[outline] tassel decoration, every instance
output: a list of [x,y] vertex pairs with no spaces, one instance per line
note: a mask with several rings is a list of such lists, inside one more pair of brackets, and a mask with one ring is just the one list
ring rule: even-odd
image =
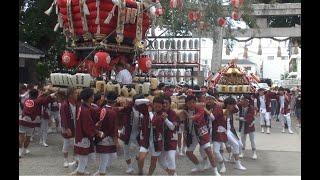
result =
[[226,49],[226,55],[230,55],[230,50],[227,46]]
[[258,51],[258,55],[262,55],[261,41],[261,38],[259,41]]
[[46,15],[50,16],[51,13],[53,8],[53,4],[54,6],[56,2],[56,0],[54,0],[54,3],[53,1],[49,9],[44,12]]
[[299,54],[299,51],[298,44],[299,43],[295,42],[294,47],[294,54]]
[[280,45],[278,46],[277,57],[281,57],[281,50]]
[[83,6],[83,10],[85,15],[90,15],[90,13],[88,7],[86,3],[86,0],[82,0]]
[[100,4],[100,0],[97,0],[96,2],[97,12],[97,16],[95,22],[95,24],[101,24],[99,23],[100,19],[100,7],[99,9]]
[[105,24],[109,24],[111,20],[114,15],[114,12],[117,5],[114,5],[111,11],[109,12],[108,16],[104,22]]
[[59,23],[56,23],[55,27],[54,28],[54,32],[56,32],[57,31],[59,27]]
[[247,53],[248,49],[246,46],[244,49],[244,52],[243,57],[247,59],[248,57],[248,51]]

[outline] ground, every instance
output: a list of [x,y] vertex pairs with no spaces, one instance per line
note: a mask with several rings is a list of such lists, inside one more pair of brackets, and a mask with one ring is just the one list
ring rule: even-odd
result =
[[[246,172],[234,169],[232,164],[226,163],[227,172],[222,175],[231,176],[259,176],[280,175],[301,176],[301,129],[296,126],[297,122],[296,118],[292,116],[292,122],[294,134],[285,133],[281,133],[281,124],[272,119],[272,125],[271,134],[261,133],[258,125],[259,121],[258,119],[255,120],[256,124],[256,139],[258,160],[251,159],[251,148],[249,138],[247,138],[247,146],[244,155],[246,156],[241,161],[243,166],[247,168]],[[29,148],[31,153],[23,157],[19,161],[19,176],[27,176],[31,175],[36,176],[62,176],[69,175],[70,171],[69,168],[63,168],[63,155],[61,151],[63,142],[61,135],[57,133],[49,133],[47,143],[50,147],[44,147],[39,144],[39,138],[35,137]],[[178,176],[193,175],[211,175],[213,170],[208,170],[198,173],[191,173],[190,171],[193,167],[193,165],[189,159],[185,156],[176,155],[176,160],[177,172]],[[126,165],[123,156],[122,149],[118,156],[118,159],[113,162],[109,170],[108,175],[125,175]],[[153,175],[166,175],[166,174],[157,163],[157,167]],[[145,163],[144,172],[147,173],[150,162],[150,156],[148,156]],[[97,172],[97,167],[92,167],[88,169],[92,173]],[[195,153],[199,158],[200,156],[197,149]],[[237,130],[238,124],[236,120],[235,124]],[[224,157],[228,156],[225,152]]]

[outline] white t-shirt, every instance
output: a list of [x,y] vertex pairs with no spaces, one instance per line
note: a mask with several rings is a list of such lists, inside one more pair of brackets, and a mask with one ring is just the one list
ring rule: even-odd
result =
[[71,104],[70,102],[69,105],[71,107],[71,111],[73,112],[71,112],[73,117],[74,123],[75,126],[76,122],[76,106]]
[[124,69],[120,71],[119,72],[116,76],[116,80],[118,83],[127,84],[132,84],[132,76],[130,72],[126,69]]
[[132,129],[131,132],[130,139],[136,139],[136,138],[139,134],[139,117],[140,113],[133,107],[132,108],[134,114],[133,115]]
[[281,96],[279,96],[280,106],[280,108],[284,108],[285,96],[283,95]]
[[227,130],[229,130],[230,132],[231,128],[230,118],[231,117],[227,118]]
[[266,112],[265,99],[265,95],[261,96],[259,96],[260,104],[260,112]]

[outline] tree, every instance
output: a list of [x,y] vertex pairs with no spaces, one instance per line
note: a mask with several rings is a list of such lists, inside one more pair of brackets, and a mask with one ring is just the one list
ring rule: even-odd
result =
[[44,66],[38,64],[36,67],[39,74],[38,75],[37,79],[42,80],[44,76],[45,78],[49,77],[51,71],[54,71],[58,69],[63,69],[61,62],[61,54],[63,53],[65,45],[65,38],[59,31],[54,33],[53,29],[57,21],[57,17],[53,15],[54,11],[53,9],[52,15],[48,17],[48,16],[43,13],[50,7],[52,1],[32,0],[19,0],[20,11],[19,14],[19,40],[27,43],[41,50],[45,53],[45,57],[40,59],[40,64],[44,64],[48,67],[46,72],[42,70]]
[[[168,29],[167,34],[174,36],[190,35],[195,32],[203,37],[207,37],[215,39],[217,38],[217,34],[218,18],[223,17],[230,17],[234,9],[231,5],[231,0],[224,0],[226,1],[218,0],[183,0],[183,4],[181,8],[177,9],[173,9],[170,5],[170,0],[162,0],[161,3],[162,6],[165,10],[165,14],[158,19],[157,24],[161,29]],[[242,14],[241,20],[245,21],[249,26],[253,28],[257,28],[254,16],[252,14],[253,11],[250,5],[256,2],[256,0],[245,0],[244,4],[241,8]],[[191,11],[201,11],[201,19],[198,21],[190,21],[188,17]],[[200,22],[208,23],[207,29],[203,31],[199,27]],[[229,30],[234,27],[233,21],[228,20],[228,24],[225,28]],[[224,7],[228,7],[226,12]]]

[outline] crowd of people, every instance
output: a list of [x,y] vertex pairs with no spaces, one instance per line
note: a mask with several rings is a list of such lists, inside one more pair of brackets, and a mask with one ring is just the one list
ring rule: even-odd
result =
[[[177,175],[176,168],[176,154],[187,157],[194,165],[190,172],[198,172],[207,169],[211,169],[213,175],[219,176],[226,172],[225,162],[234,163],[234,168],[242,171],[246,170],[240,159],[244,157],[244,153],[246,146],[246,138],[249,133],[252,152],[252,159],[257,159],[255,131],[255,116],[260,118],[261,133],[271,134],[271,119],[281,120],[282,130],[284,134],[287,125],[288,132],[292,134],[291,116],[296,115],[301,127],[301,89],[288,90],[281,87],[272,89],[268,91],[259,88],[254,95],[245,94],[240,97],[222,96],[214,89],[204,86],[200,87],[196,85],[192,87],[186,84],[182,86],[167,85],[160,83],[157,90],[163,91],[161,96],[156,97],[151,101],[140,94],[135,95],[131,101],[119,101],[118,93],[112,91],[105,94],[96,93],[90,88],[85,88],[80,92],[75,88],[68,88],[66,93],[58,92],[52,93],[41,87],[35,87],[31,85],[22,85],[20,89],[19,102],[19,154],[20,158],[30,153],[28,146],[34,135],[38,135],[42,146],[48,147],[47,140],[48,131],[61,133],[63,141],[62,155],[64,159],[63,167],[72,169],[71,175],[89,175],[88,168],[90,163],[96,164],[98,154],[98,168],[94,175],[105,175],[109,168],[117,158],[117,152],[122,148],[126,166],[124,173],[143,175],[144,162],[149,152],[151,156],[151,163],[147,174],[152,175],[158,163],[163,170],[169,175]],[[172,109],[172,95],[185,100],[185,109],[179,115]],[[193,153],[199,143],[200,159]],[[234,126],[235,120],[239,121],[239,134]],[[227,158],[223,157],[224,149],[228,154]],[[198,102],[205,104],[204,106],[197,104]],[[68,157],[71,152],[73,157]]]

